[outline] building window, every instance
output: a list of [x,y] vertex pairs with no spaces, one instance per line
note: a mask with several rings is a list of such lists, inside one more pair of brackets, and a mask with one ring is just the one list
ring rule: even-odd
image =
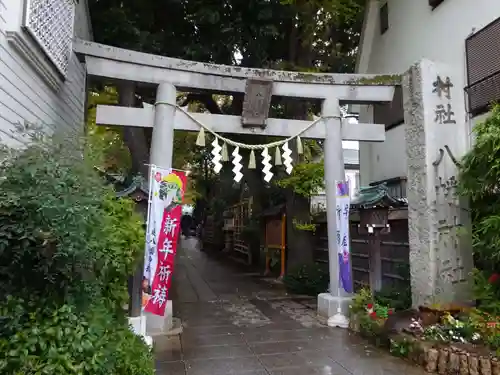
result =
[[468,86],[466,88],[469,103],[469,112],[474,116],[487,112],[492,103],[500,101],[500,17],[482,29],[478,31],[466,39],[465,43]]
[[380,28],[381,34],[383,34],[388,30],[389,26],[389,20],[388,3],[386,2],[381,6],[380,11]]
[[75,8],[74,0],[26,0],[25,19],[24,26],[29,33],[35,40],[50,60],[62,75],[66,77],[71,52],[74,26]]
[[444,0],[429,0],[429,5],[432,7],[432,11],[433,10],[439,6]]

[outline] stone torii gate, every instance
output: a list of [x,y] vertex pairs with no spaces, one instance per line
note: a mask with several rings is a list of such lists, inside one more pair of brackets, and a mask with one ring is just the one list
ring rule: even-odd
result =
[[[170,169],[172,161],[174,130],[200,131],[199,125],[180,110],[175,110],[177,89],[187,91],[195,89],[208,90],[214,93],[246,93],[245,102],[250,103],[267,90],[270,95],[316,99],[322,99],[322,119],[303,133],[300,137],[314,139],[324,139],[324,161],[327,203],[329,267],[331,293],[323,293],[318,296],[318,313],[329,319],[329,325],[346,327],[349,296],[339,287],[339,271],[336,235],[337,230],[335,181],[345,180],[342,140],[381,142],[385,140],[385,126],[376,124],[352,124],[341,118],[340,106],[347,104],[364,104],[392,101],[395,84],[399,83],[401,77],[347,74],[317,74],[234,67],[182,60],[131,51],[85,41],[77,40],[74,44],[74,51],[85,60],[88,76],[157,86],[156,105],[148,108],[133,108],[101,105],[97,107],[97,124],[104,125],[143,127],[153,127],[153,133],[150,154],[150,164]],[[216,133],[230,133],[290,137],[311,123],[307,121],[267,118],[266,110],[264,117],[249,119],[245,116],[237,116],[191,113],[192,117]],[[257,93],[246,89],[252,85],[257,88]],[[270,96],[262,102],[269,108]]]

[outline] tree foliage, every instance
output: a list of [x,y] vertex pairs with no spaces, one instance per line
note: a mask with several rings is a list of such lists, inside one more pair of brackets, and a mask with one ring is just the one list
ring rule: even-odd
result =
[[[225,64],[239,64],[250,67],[280,67],[295,70],[332,71],[339,72],[352,71],[362,20],[364,0],[234,0],[215,2],[208,2],[201,0],[147,0],[139,2],[128,0],[89,0],[96,41],[141,51],[206,62]],[[242,57],[235,58],[236,53]]]
[[123,139],[123,129],[118,127],[102,126],[96,124],[96,113],[97,105],[116,105],[118,102],[118,94],[116,88],[111,86],[105,86],[98,90],[91,90],[88,95],[88,106],[86,130],[90,142],[102,152],[99,167],[109,172],[116,173],[126,173],[131,167],[131,157],[130,152]]
[[325,187],[324,176],[324,169],[323,162],[319,162],[317,163],[302,163],[295,166],[290,176],[276,181],[277,185],[283,188],[291,188],[295,193],[308,198],[319,193]]

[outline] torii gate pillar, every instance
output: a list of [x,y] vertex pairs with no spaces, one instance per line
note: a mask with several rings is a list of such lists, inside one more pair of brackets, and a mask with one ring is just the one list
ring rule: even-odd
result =
[[156,99],[156,103],[154,113],[154,121],[151,144],[150,155],[150,164],[166,169],[172,168],[173,146],[174,135],[173,126],[175,116],[176,92],[176,87],[169,82],[163,82],[158,85]]
[[344,181],[345,177],[341,131],[342,125],[339,100],[336,98],[331,97],[323,100],[322,115],[324,119],[326,134],[324,146],[324,171],[326,192],[327,210],[328,249],[330,288],[330,293],[323,293],[318,295],[318,314],[324,317],[328,317],[328,326],[347,328],[349,323],[347,315],[350,299],[340,286],[339,279],[338,246],[335,234],[339,225],[336,213],[336,181]]

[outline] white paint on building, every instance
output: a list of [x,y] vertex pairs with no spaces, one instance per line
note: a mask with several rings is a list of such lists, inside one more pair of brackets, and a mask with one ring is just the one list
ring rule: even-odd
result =
[[[454,79],[453,83],[456,87],[465,88],[467,84],[465,50],[465,39],[475,31],[480,30],[500,16],[500,2],[496,0],[445,0],[433,11],[427,0],[368,0],[357,68],[357,73],[402,74],[414,63],[422,59],[428,59],[451,67]],[[385,143],[361,143],[360,148],[361,185],[394,177],[406,176],[405,124],[387,131]],[[388,9],[388,30],[381,34],[379,8],[387,3]],[[463,100],[457,100],[454,109],[455,113],[466,117],[466,98],[462,90]],[[360,112],[360,122],[373,121],[369,109],[363,107]],[[465,123],[469,131],[478,120],[474,119]],[[463,140],[468,143],[471,139]]]
[[[69,47],[70,56],[65,76],[60,72],[42,49],[41,44],[32,37],[24,28],[25,0],[0,0],[0,140],[4,143],[11,146],[17,146],[25,142],[22,138],[12,132],[16,124],[32,123],[39,125],[47,125],[47,129],[64,128],[70,129],[83,130],[84,122],[86,79],[86,73],[83,65]],[[74,4],[74,16],[73,33],[67,36],[92,40],[92,32],[86,0],[80,0]],[[38,2],[40,8],[44,6],[49,7],[49,2]],[[46,10],[49,17],[50,10]]]

